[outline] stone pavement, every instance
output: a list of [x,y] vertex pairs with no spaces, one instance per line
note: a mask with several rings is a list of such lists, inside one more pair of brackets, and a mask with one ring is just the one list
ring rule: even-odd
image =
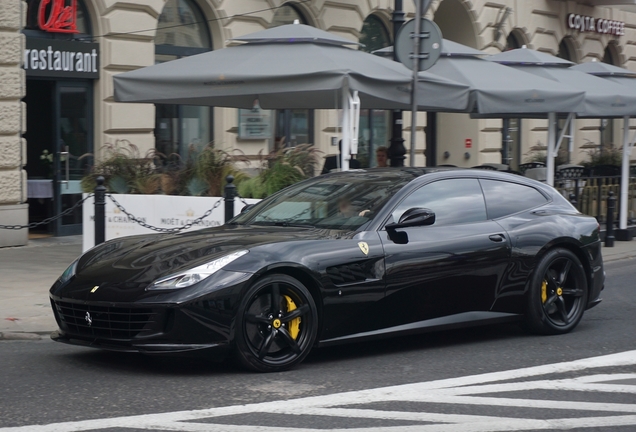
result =
[[[0,339],[39,339],[57,328],[51,309],[48,293],[50,287],[72,261],[82,253],[82,236],[71,236],[69,237],[53,237],[29,240],[26,246],[18,247],[0,248]],[[636,240],[622,242],[617,240],[613,248],[603,247],[604,262],[636,258]]]

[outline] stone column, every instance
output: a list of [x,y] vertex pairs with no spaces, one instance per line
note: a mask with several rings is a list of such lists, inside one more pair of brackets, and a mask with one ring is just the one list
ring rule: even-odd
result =
[[[21,100],[24,96],[26,85],[25,74],[21,67],[22,55],[25,44],[25,37],[19,32],[26,20],[26,1],[0,0],[0,225],[26,225],[28,221],[28,209],[26,187],[26,173],[24,169],[26,162],[26,149],[22,134],[25,123],[25,107]],[[0,247],[24,245],[28,242],[28,229],[14,230],[0,229]]]

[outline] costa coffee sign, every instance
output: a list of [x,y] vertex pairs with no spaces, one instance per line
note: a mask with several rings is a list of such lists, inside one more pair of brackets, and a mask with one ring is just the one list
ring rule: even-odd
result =
[[68,33],[78,33],[76,24],[77,12],[77,0],[41,0],[38,10],[38,25],[40,29],[47,32]]
[[621,36],[625,34],[625,23],[618,21],[602,19],[597,19],[592,17],[574,14],[569,14],[567,17],[567,25],[569,29],[577,30],[580,32],[591,32],[601,34],[606,34],[618,36]]

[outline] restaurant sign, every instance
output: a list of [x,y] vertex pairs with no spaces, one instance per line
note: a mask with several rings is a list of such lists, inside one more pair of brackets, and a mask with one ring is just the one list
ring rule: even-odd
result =
[[38,25],[40,29],[47,32],[68,33],[78,33],[76,24],[77,14],[77,0],[41,0],[38,10]]
[[574,14],[569,14],[567,17],[567,25],[569,29],[577,30],[582,33],[587,32],[620,36],[625,35],[625,23],[620,21],[601,19],[597,19],[592,17]]
[[52,39],[26,38],[26,48],[24,52],[23,66],[28,77],[78,78],[99,79],[99,44]]
[[238,135],[239,139],[250,140],[254,140],[267,139],[272,137],[272,123],[271,110],[262,110],[256,100],[252,109],[239,109],[239,131]]

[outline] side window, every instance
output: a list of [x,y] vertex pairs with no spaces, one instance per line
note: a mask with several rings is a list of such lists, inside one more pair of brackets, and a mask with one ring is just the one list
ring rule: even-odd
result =
[[485,197],[489,219],[494,219],[533,208],[546,203],[548,199],[537,190],[531,187],[519,184],[494,180],[482,180],[481,181]]
[[435,225],[461,224],[486,220],[486,209],[482,191],[477,179],[447,179],[425,185],[412,193],[401,202],[392,212],[393,220],[397,222],[402,214],[407,210],[414,207],[427,208],[433,210],[436,215]]

